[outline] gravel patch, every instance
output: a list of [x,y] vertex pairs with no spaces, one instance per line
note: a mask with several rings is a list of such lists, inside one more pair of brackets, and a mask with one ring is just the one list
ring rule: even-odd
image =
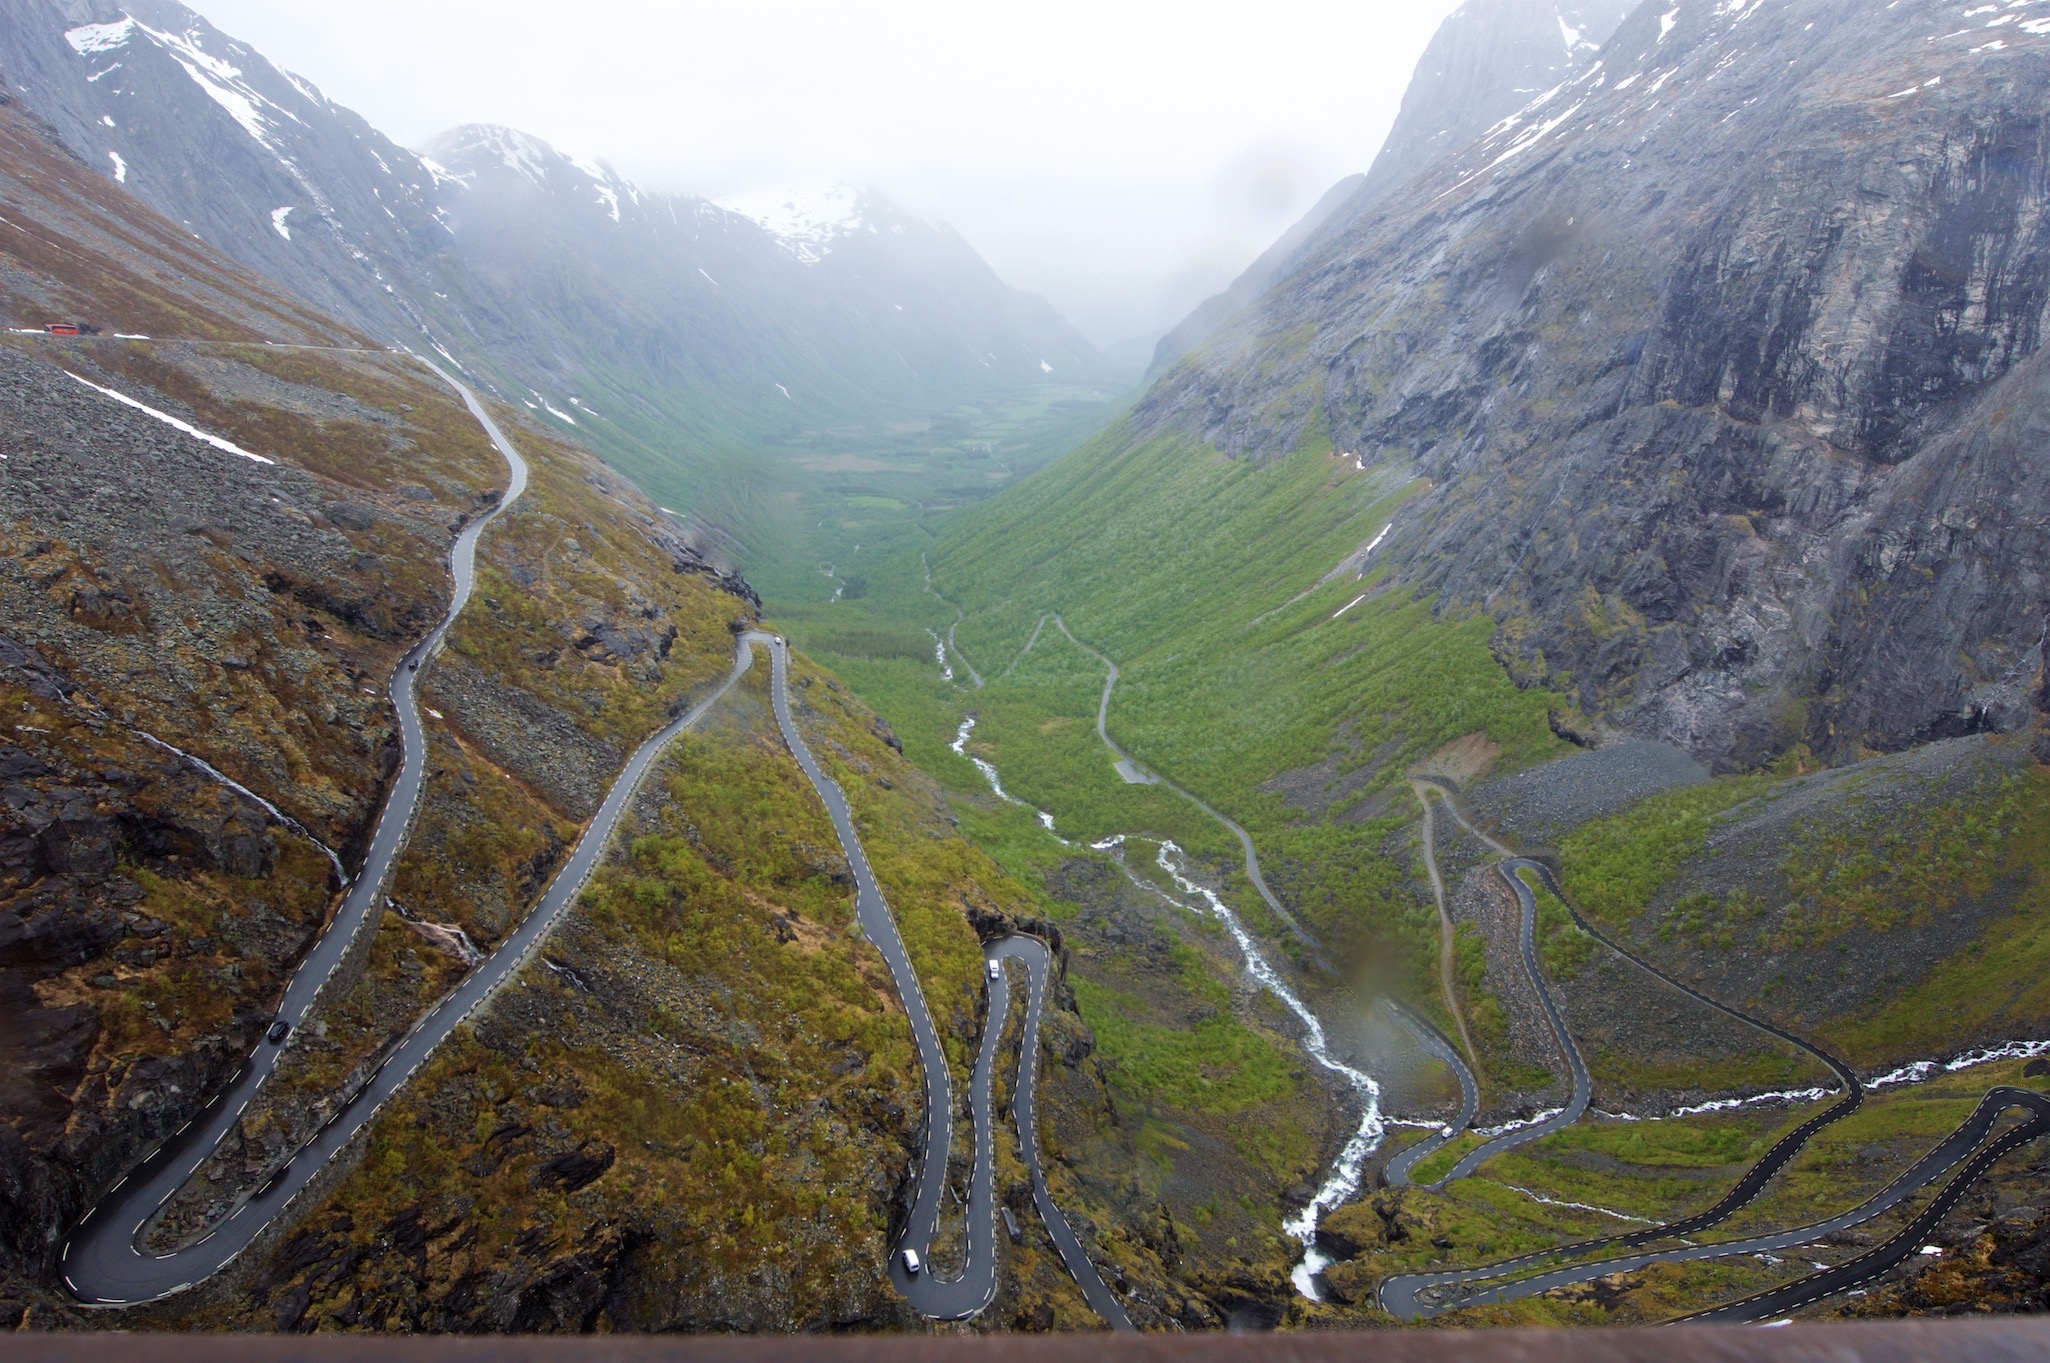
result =
[[1475,787],[1462,798],[1478,820],[1501,830],[1512,843],[1526,846],[1551,845],[1580,825],[1616,812],[1652,794],[1709,781],[1711,773],[1682,749],[1666,743],[1632,740],[1579,753]]

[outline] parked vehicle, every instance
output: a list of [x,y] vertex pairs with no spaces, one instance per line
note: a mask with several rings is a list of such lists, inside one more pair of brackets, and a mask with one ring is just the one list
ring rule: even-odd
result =
[[46,324],[44,329],[47,334],[67,336],[76,336],[81,334],[80,324],[65,322],[53,322]]

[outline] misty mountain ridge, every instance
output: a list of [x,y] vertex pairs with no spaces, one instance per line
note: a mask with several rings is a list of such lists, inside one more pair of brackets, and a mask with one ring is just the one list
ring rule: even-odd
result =
[[703,195],[651,188],[515,127],[462,123],[411,151],[170,0],[0,0],[0,704],[0,999],[0,1322],[50,1328],[498,1334],[784,1332],[1380,1330],[1407,1324],[1585,1326],[2039,1309],[2050,1297],[2050,539],[2050,0],[1470,0],[1439,28],[1384,147],[1161,346],[1157,379],[1114,417],[1120,372],[1043,301],[1008,287],[959,233],[856,184]]
[[0,70],[79,157],[249,268],[387,342],[437,350],[487,383],[568,425],[660,497],[758,538],[776,538],[754,484],[780,476],[762,452],[831,428],[855,439],[991,398],[1081,384],[1115,392],[1122,372],[1042,300],[1007,287],[957,231],[901,210],[873,188],[736,198],[726,207],[700,196],[646,191],[600,162],[569,156],[515,129],[468,124],[432,140],[423,154],[399,146],[352,112],[173,0],[0,0]]
[[1393,125],[1367,172],[1342,179],[1221,293],[1208,299],[1156,344],[1147,377],[1159,375],[1235,313],[1250,306],[1297,263],[1372,208],[1399,185],[1465,148],[1494,124],[1586,67],[1631,9],[1630,0],[1468,0],[1442,22],[1416,66]]

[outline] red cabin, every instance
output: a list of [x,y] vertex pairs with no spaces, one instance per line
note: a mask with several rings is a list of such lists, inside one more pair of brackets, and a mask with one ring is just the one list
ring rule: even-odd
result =
[[54,335],[71,336],[76,336],[80,334],[80,326],[75,323],[55,322],[47,324],[44,329],[46,333]]

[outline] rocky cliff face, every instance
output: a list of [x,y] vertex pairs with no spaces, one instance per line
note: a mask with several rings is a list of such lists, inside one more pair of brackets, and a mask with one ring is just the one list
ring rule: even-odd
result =
[[1671,739],[1722,765],[1757,762],[1799,743],[1838,758],[1953,734],[2028,725],[2038,707],[2045,624],[2045,363],[2039,347],[2050,274],[2045,254],[2050,7],[2028,2],[1991,11],[1929,2],[1871,8],[1823,0],[1643,6],[1587,68],[1355,222],[1163,380],[1138,409],[1143,429],[1182,429],[1246,458],[1292,449],[1320,428],[1342,449],[1410,462],[1436,485],[1400,516],[1384,551],[1395,583],[1498,618],[1497,652],[1518,676],[1559,687],[1625,730]]
[[[346,329],[284,301],[72,161],[14,104],[0,109],[0,201],[11,230],[0,248],[0,309],[11,316],[105,318],[200,339],[164,344],[8,336],[0,356],[0,705],[10,717],[0,765],[0,1301],[46,1301],[56,1237],[142,1152],[190,1118],[255,1043],[289,971],[324,921],[336,883],[328,847],[346,855],[362,842],[393,755],[392,719],[375,691],[401,651],[445,608],[450,531],[496,490],[489,449],[433,433],[453,404],[388,357],[335,354],[321,383],[300,359],[263,342],[354,344]],[[118,392],[263,458],[227,452],[109,395]],[[360,395],[388,382],[413,400],[408,411],[378,409]]]
[[1395,122],[1367,173],[1342,180],[1221,294],[1210,298],[1157,344],[1149,375],[1158,374],[1206,338],[1235,313],[1256,303],[1279,278],[1405,182],[1446,157],[1457,156],[1490,127],[1586,66],[1631,7],[1624,0],[1470,0],[1445,19],[1417,64]]
[[[97,1196],[208,1101],[268,1023],[284,982],[330,912],[339,867],[354,867],[398,754],[384,683],[401,654],[446,611],[452,534],[502,493],[506,465],[453,394],[424,370],[270,290],[83,167],[16,102],[0,101],[0,313],[14,320],[79,319],[99,336],[5,336],[0,358],[0,707],[10,716],[0,761],[0,1319],[54,1322],[55,1246]],[[503,596],[451,642],[452,691],[435,697],[472,725],[436,722],[442,759],[399,881],[409,899],[489,940],[525,906],[560,852],[528,827],[574,829],[584,810],[559,815],[527,793],[553,777],[573,793],[606,785],[622,754],[731,654],[728,622],[753,606],[744,583],[720,576],[587,454],[529,430],[535,476],[516,527],[486,542],[483,579]],[[405,944],[460,941],[456,928],[420,932],[395,917],[363,968],[384,1028],[402,1027],[463,964],[424,972]],[[526,561],[548,576],[514,596]],[[252,1120],[252,1148],[278,1134]]]

